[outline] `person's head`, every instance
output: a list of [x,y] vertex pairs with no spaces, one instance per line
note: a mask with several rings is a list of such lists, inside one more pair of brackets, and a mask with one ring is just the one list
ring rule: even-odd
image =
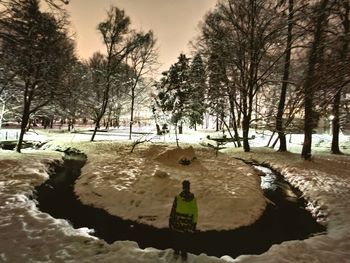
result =
[[190,182],[188,180],[184,180],[182,183],[183,191],[188,192],[190,191]]

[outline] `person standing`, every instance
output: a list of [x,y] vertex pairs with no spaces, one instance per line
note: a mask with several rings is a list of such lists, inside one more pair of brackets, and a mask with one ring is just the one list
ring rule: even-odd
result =
[[176,258],[180,253],[183,260],[187,260],[187,250],[189,242],[191,235],[195,232],[198,219],[198,213],[197,202],[194,194],[190,192],[190,183],[187,179],[182,182],[182,192],[174,198],[173,204],[169,218],[169,229],[173,230],[174,238],[174,254]]

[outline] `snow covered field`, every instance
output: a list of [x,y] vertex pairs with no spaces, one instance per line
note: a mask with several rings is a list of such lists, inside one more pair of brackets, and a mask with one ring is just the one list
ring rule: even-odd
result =
[[[233,228],[253,222],[261,214],[266,202],[260,191],[258,178],[250,167],[232,157],[256,160],[267,163],[284,175],[286,179],[302,191],[306,199],[310,201],[309,208],[320,220],[328,223],[328,232],[324,235],[318,235],[302,241],[289,241],[274,245],[263,255],[243,255],[235,259],[223,255],[221,259],[204,255],[189,255],[189,262],[350,262],[350,159],[349,155],[339,156],[318,153],[328,149],[330,136],[315,136],[314,142],[319,144],[313,161],[309,162],[303,161],[298,154],[288,153],[278,153],[266,148],[260,149],[254,147],[251,153],[243,153],[241,149],[227,149],[216,158],[214,153],[194,146],[197,158],[191,166],[180,166],[173,154],[160,155],[169,148],[160,147],[158,143],[138,146],[133,154],[126,154],[131,147],[125,143],[95,142],[89,144],[87,135],[69,134],[52,134],[53,144],[70,145],[80,149],[88,154],[88,161],[76,186],[76,190],[83,202],[104,208],[111,213],[128,218],[136,219],[145,214],[144,207],[148,205],[147,215],[152,211],[152,221],[147,222],[147,216],[140,219],[157,227],[165,227],[171,203],[175,194],[180,190],[180,181],[188,177],[192,183],[192,189],[198,198],[200,230]],[[140,249],[134,241],[118,241],[112,244],[108,244],[89,235],[89,228],[74,229],[64,220],[59,220],[39,211],[30,197],[34,187],[48,178],[49,164],[61,162],[61,154],[49,151],[24,151],[23,155],[10,151],[0,150],[0,262],[173,262],[172,248],[163,251],[151,248]],[[293,136],[290,148],[295,152],[301,148],[302,136]],[[342,150],[349,154],[350,142],[348,137],[342,139]],[[181,141],[199,142],[199,138],[189,134],[182,136]],[[265,145],[268,137],[260,134],[254,143],[259,146]],[[167,135],[156,140],[163,141],[174,140]],[[236,211],[232,215],[226,211]],[[223,220],[230,217],[235,220]],[[115,200],[119,200],[117,206]]]

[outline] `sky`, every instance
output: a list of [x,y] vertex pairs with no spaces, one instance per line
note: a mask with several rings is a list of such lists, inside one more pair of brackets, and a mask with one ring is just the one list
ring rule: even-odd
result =
[[189,41],[193,40],[198,33],[198,24],[209,10],[215,6],[216,0],[72,0],[66,8],[70,15],[70,19],[72,23],[72,28],[76,35],[78,56],[83,59],[87,59],[96,51],[104,51],[100,35],[97,31],[97,24],[106,18],[106,12],[112,5],[124,10],[131,20],[131,28],[146,31],[152,29],[158,41],[159,57],[159,61],[162,65],[160,70],[166,70],[174,63],[181,52],[189,53]]

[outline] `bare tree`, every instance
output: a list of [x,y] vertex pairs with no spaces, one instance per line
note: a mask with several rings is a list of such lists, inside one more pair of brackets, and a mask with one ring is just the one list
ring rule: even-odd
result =
[[[212,34],[206,34],[205,37],[214,37],[213,41],[220,44],[216,46],[227,52],[222,56],[227,58],[227,82],[231,84],[232,89],[239,89],[239,97],[231,97],[237,106],[238,111],[242,114],[243,146],[245,151],[250,151],[248,139],[255,99],[259,91],[270,84],[272,78],[276,67],[281,58],[283,57],[284,51],[281,47],[281,39],[286,25],[282,23],[283,12],[276,9],[273,1],[249,0],[240,1],[226,0],[222,0],[217,6],[216,10],[209,14],[210,22],[206,24],[209,28]],[[229,95],[234,96],[235,92],[230,92]],[[221,54],[223,54],[218,49],[214,49]]]
[[61,85],[65,88],[66,92],[62,98],[53,104],[55,107],[49,112],[51,115],[47,116],[47,119],[52,119],[55,114],[61,117],[61,120],[66,120],[68,123],[68,131],[74,128],[75,121],[79,118],[84,118],[87,111],[85,107],[87,102],[91,96],[88,80],[88,66],[79,61],[74,61],[70,67],[70,72],[65,76],[61,79]]
[[70,1],[68,0],[45,0],[46,3],[56,8],[60,9],[62,4],[68,5]]
[[67,66],[70,62],[73,56],[73,46],[72,42],[68,37],[65,28],[67,24],[65,20],[59,20],[47,13],[42,13],[39,9],[39,4],[38,0],[18,0],[9,3],[6,7],[8,11],[0,20],[0,24],[2,28],[0,35],[2,42],[3,53],[11,72],[15,73],[17,78],[20,80],[18,84],[22,92],[21,97],[23,101],[23,107],[21,119],[21,131],[16,150],[21,151],[24,133],[29,122],[30,115],[47,105],[55,98],[62,94],[58,84],[61,76],[68,68]]
[[315,71],[317,64],[320,59],[322,51],[321,45],[324,38],[324,30],[326,26],[327,20],[329,13],[329,0],[322,0],[316,7],[315,13],[316,19],[314,26],[314,30],[311,43],[311,46],[308,57],[308,64],[305,79],[304,86],[303,84],[304,92],[304,112],[305,116],[304,121],[304,139],[302,151],[301,156],[306,160],[311,160],[312,137],[313,129],[315,125],[314,106],[314,97],[315,87],[314,83],[315,79]]
[[[16,75],[7,68],[6,65],[5,61],[3,61],[3,57],[0,51],[0,66],[1,64],[0,73],[0,129],[1,129],[5,113],[7,112],[6,108],[8,103],[14,96],[13,92],[15,87],[14,88],[13,82],[15,78]],[[1,44],[0,46],[0,50],[1,50]]]
[[292,32],[293,28],[294,6],[294,0],[288,0],[288,18],[287,37],[284,67],[280,97],[276,119],[276,130],[278,133],[280,145],[279,143],[279,151],[286,151],[287,149],[286,139],[283,124],[283,115],[285,107],[286,96],[290,72],[290,66],[292,42],[293,33]]
[[107,14],[107,19],[98,25],[98,29],[102,36],[103,41],[106,48],[106,67],[103,75],[104,81],[103,88],[102,103],[101,107],[97,113],[95,127],[91,139],[93,142],[98,128],[99,129],[101,120],[106,112],[110,101],[110,92],[113,80],[113,75],[117,73],[118,67],[125,58],[129,54],[136,48],[144,42],[148,37],[138,33],[131,41],[127,38],[129,31],[130,19],[126,16],[124,11],[119,9],[116,7],[111,7]]
[[[130,77],[131,81],[130,85],[131,85],[129,96],[131,101],[130,110],[129,138],[130,141],[132,138],[132,130],[134,122],[135,103],[137,99],[146,94],[147,96],[147,89],[149,89],[153,83],[152,75],[154,68],[157,64],[157,53],[155,45],[156,41],[152,31],[149,31],[145,36],[144,42],[133,50],[126,58],[126,63],[130,66],[132,70],[132,74]],[[136,33],[131,37],[134,39],[138,37]]]
[[[340,1],[338,14],[339,20],[341,21],[342,29],[340,42],[341,46],[338,52],[338,56],[341,61],[346,62],[349,56],[348,52],[349,48],[349,44],[350,38],[349,39],[350,29],[350,17],[349,19],[350,11],[350,5],[349,1],[345,0],[344,1]],[[341,154],[339,147],[340,120],[340,116],[341,98],[342,93],[346,84],[346,79],[344,75],[341,78],[340,84],[338,88],[334,97],[333,104],[332,113],[334,117],[332,121],[332,142],[331,149],[332,153],[337,154]]]

